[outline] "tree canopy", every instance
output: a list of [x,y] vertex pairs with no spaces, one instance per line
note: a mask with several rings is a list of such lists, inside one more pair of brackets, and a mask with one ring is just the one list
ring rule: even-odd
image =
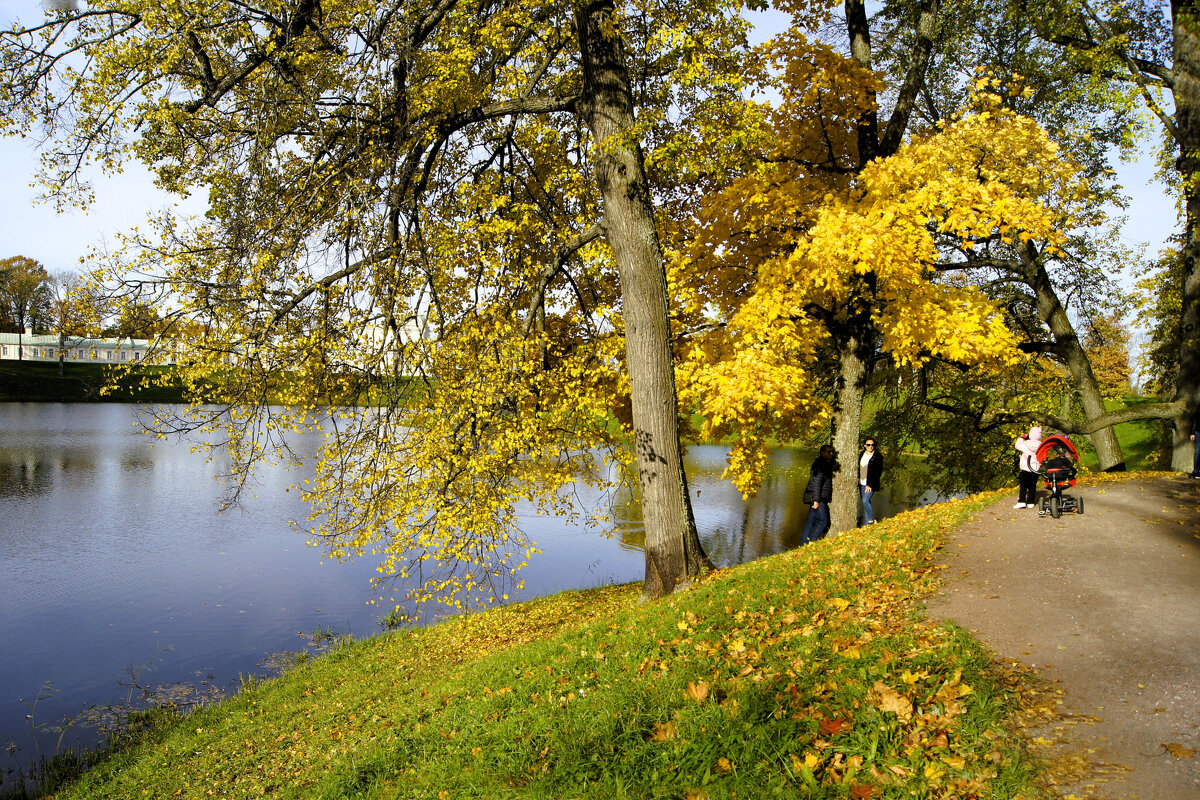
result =
[[50,276],[44,266],[37,261],[24,256],[13,256],[0,260],[0,323],[6,331],[20,333],[48,321],[51,295],[49,289]]
[[[112,167],[131,157],[150,165],[162,187],[176,193],[207,192],[210,211],[200,220],[161,218],[150,235],[128,237],[113,274],[139,300],[166,310],[162,336],[177,338],[184,375],[199,400],[228,410],[195,407],[192,419],[160,419],[163,431],[220,430],[234,457],[234,488],[258,459],[288,456],[280,434],[295,429],[319,430],[328,437],[310,488],[312,538],[336,556],[376,554],[385,574],[414,582],[414,599],[438,595],[455,604],[504,594],[500,585],[534,548],[514,524],[517,502],[531,502],[547,513],[578,513],[559,492],[568,479],[608,480],[607,459],[634,462],[647,524],[647,594],[665,593],[704,567],[679,456],[665,276],[652,207],[653,159],[647,174],[640,141],[661,152],[684,146],[690,123],[739,100],[745,27],[736,4],[609,3],[267,1],[256,3],[114,3],[50,12],[46,21],[4,34],[1,48],[9,93],[0,99],[6,132],[39,130],[55,140],[45,162],[52,185],[66,194],[86,161]],[[617,431],[608,422],[613,407],[631,409]],[[322,417],[316,410],[331,403],[348,409]],[[615,446],[626,437],[633,443],[632,459]]]

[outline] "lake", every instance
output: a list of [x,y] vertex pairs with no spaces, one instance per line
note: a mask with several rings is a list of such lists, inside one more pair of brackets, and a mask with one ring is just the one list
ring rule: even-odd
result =
[[[370,605],[375,564],[368,559],[343,564],[326,560],[288,522],[305,518],[308,509],[290,487],[306,475],[281,468],[263,470],[245,507],[217,514],[222,489],[213,478],[221,464],[208,462],[183,443],[158,441],[138,432],[134,407],[115,404],[0,404],[0,638],[0,747],[12,745],[7,770],[62,748],[96,742],[96,731],[73,725],[59,743],[54,727],[89,708],[137,700],[145,687],[235,690],[241,675],[271,673],[264,663],[272,654],[305,649],[315,631],[363,637],[378,632],[385,607]],[[721,477],[727,450],[719,446],[692,446],[685,462],[701,539],[714,562],[725,567],[798,546],[807,511],[800,498],[814,453],[783,448],[772,456],[760,494],[748,503]],[[608,504],[619,524],[611,538],[556,517],[522,516],[524,529],[543,551],[522,572],[527,587],[513,599],[525,599],[562,590],[641,580],[643,567],[639,507],[627,497],[580,489],[580,502],[595,507]],[[875,504],[877,515],[886,516],[912,503],[891,499],[886,487]]]

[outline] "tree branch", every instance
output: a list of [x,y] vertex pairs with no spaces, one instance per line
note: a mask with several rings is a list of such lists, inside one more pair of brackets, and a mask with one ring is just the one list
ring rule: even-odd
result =
[[917,38],[909,58],[909,66],[898,94],[896,104],[879,144],[879,154],[885,156],[895,153],[899,147],[914,109],[919,92],[924,82],[933,46],[941,0],[923,0],[916,30]]
[[595,224],[558,248],[555,259],[543,272],[539,279],[529,307],[530,313],[524,329],[524,335],[528,336],[532,329],[536,316],[536,310],[544,303],[545,292],[550,282],[561,270],[566,262],[583,247],[599,238],[602,232],[600,224]]

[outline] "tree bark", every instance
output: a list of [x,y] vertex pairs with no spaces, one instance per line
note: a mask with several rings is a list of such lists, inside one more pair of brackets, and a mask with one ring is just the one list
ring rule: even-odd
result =
[[1200,406],[1200,183],[1200,45],[1200,4],[1194,0],[1172,0],[1175,120],[1180,152],[1176,165],[1184,192],[1185,224],[1183,249],[1184,271],[1182,291],[1180,360],[1175,399],[1181,410],[1175,420],[1172,457],[1172,469],[1191,472],[1194,447],[1190,440],[1190,417]]
[[619,269],[635,438],[634,443],[645,529],[645,600],[663,596],[711,565],[700,544],[688,492],[679,441],[678,410],[670,336],[667,282],[640,145],[633,139],[634,113],[629,77],[612,0],[597,0],[575,8],[584,79],[578,110],[594,139],[594,164],[604,207],[602,227]]
[[852,337],[842,348],[838,358],[839,368],[835,398],[833,443],[839,468],[834,477],[833,498],[830,507],[831,522],[830,533],[834,535],[857,527],[859,496],[858,469],[859,441],[868,367],[866,344],[860,337]]
[[[1033,289],[1039,314],[1054,336],[1055,350],[1066,367],[1073,387],[1079,392],[1081,404],[1088,419],[1097,419],[1107,413],[1101,389],[1092,369],[1091,363],[1042,263],[1027,244],[1024,253],[1025,282]],[[1123,452],[1113,427],[1105,427],[1089,435],[1089,439],[1096,451],[1101,469],[1105,471],[1125,471]]]
[[[864,0],[845,0],[844,5],[851,56],[856,61],[865,69],[873,70],[872,61],[869,23]],[[877,101],[873,90],[867,89],[865,98],[866,102],[859,119],[857,127],[858,153],[858,165],[860,169],[876,158],[879,154],[878,114]]]

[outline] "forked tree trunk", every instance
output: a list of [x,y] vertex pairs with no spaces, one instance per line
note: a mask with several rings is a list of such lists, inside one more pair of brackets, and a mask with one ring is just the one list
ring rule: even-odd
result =
[[1184,267],[1181,315],[1181,348],[1175,400],[1181,404],[1181,413],[1176,417],[1172,461],[1172,469],[1191,472],[1192,467],[1191,416],[1200,406],[1200,184],[1200,47],[1200,4],[1194,0],[1172,0],[1175,120],[1181,153],[1176,164],[1184,191],[1185,223],[1183,254]]
[[593,161],[604,206],[602,226],[620,273],[627,364],[631,386],[635,449],[645,530],[645,580],[642,597],[650,599],[671,593],[679,584],[711,565],[699,542],[687,486],[679,440],[678,413],[668,311],[668,289],[641,149],[633,134],[634,119],[632,96],[613,1],[599,0],[575,8],[584,78],[579,113],[594,139]]

